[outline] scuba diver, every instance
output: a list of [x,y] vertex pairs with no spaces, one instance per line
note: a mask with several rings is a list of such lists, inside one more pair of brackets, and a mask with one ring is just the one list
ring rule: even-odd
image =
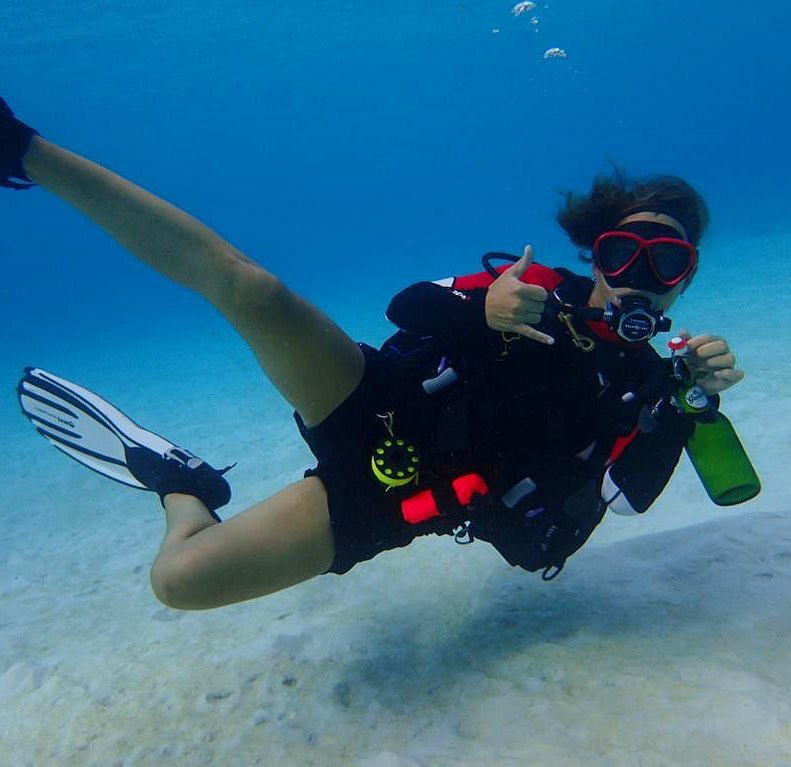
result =
[[[598,525],[607,509],[626,514],[645,513],[669,480],[698,418],[678,405],[678,370],[651,348],[650,339],[669,328],[668,310],[691,283],[699,265],[698,245],[709,218],[704,201],[684,180],[666,175],[635,181],[620,175],[595,178],[588,194],[568,194],[557,219],[575,245],[591,254],[592,278],[534,263],[531,246],[519,258],[487,253],[480,273],[409,286],[392,299],[386,314],[399,330],[378,349],[354,342],[332,320],[195,218],[108,170],[41,137],[0,100],[0,185],[17,191],[39,185],[82,212],[140,260],[167,277],[201,294],[232,324],[254,352],[265,374],[294,409],[298,428],[318,460],[303,479],[225,521],[216,513],[232,496],[224,473],[186,450],[139,425],[92,391],[39,368],[27,368],[18,388],[21,409],[45,438],[73,459],[114,480],[158,494],[165,509],[166,533],[150,572],[153,591],[163,603],[178,609],[205,609],[266,595],[325,573],[345,573],[358,563],[430,533],[452,536],[458,543],[486,540],[511,564],[553,578]],[[717,410],[719,393],[742,380],[733,352],[721,336],[679,333],[686,347],[685,374],[702,388],[710,410]]]

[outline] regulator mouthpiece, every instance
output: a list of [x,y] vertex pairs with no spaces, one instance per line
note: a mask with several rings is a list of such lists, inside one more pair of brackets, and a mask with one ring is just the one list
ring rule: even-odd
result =
[[629,343],[637,343],[649,340],[659,333],[668,331],[671,326],[671,320],[663,315],[662,310],[652,309],[650,300],[642,296],[636,295],[622,297],[620,308],[609,301],[604,311],[603,318],[608,327]]

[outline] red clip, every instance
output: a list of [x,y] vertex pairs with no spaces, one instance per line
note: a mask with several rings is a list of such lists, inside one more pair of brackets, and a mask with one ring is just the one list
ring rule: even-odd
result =
[[[441,515],[438,508],[436,499],[432,490],[427,489],[401,501],[401,513],[405,521],[411,524],[420,524]],[[489,491],[487,484],[480,475],[473,473],[458,477],[452,481],[451,485],[457,500],[462,507],[470,504],[476,495],[486,495]]]
[[431,490],[429,489],[420,492],[406,499],[401,502],[401,510],[403,518],[410,524],[418,524],[440,515],[435,498]]
[[471,473],[457,478],[451,483],[457,499],[462,506],[466,506],[471,503],[475,495],[486,495],[489,491],[487,484],[481,476],[475,473]]

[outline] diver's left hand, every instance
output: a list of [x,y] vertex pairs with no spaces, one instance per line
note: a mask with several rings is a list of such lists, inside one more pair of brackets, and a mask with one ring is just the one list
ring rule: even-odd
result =
[[688,341],[689,353],[685,360],[698,385],[709,395],[717,394],[735,385],[745,378],[745,372],[736,368],[736,359],[727,342],[724,338],[709,334],[705,334],[692,337],[688,331],[683,330],[678,334]]

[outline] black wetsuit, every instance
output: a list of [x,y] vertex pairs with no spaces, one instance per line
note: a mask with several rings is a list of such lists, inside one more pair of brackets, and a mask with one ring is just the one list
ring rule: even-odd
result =
[[[658,409],[644,431],[636,430],[645,402],[622,402],[624,393],[639,391],[647,381],[668,375],[668,367],[648,344],[625,344],[601,327],[586,323],[574,331],[596,341],[592,351],[580,351],[567,325],[554,317],[545,328],[557,341],[551,346],[493,331],[485,324],[484,305],[488,275],[475,275],[443,283],[418,283],[397,294],[388,308],[387,317],[402,329],[377,351],[366,346],[366,375],[357,390],[320,426],[302,432],[319,460],[319,466],[306,474],[319,474],[327,487],[337,553],[331,571],[340,573],[384,550],[408,544],[415,536],[432,532],[488,540],[511,564],[553,575],[589,536],[607,509],[600,493],[606,468],[618,472],[618,486],[628,488],[634,511],[642,512],[655,500],[670,477],[695,423],[668,404]],[[422,460],[417,482],[388,490],[371,471],[371,456],[376,442],[388,436],[385,419],[391,413],[391,434],[417,446]],[[593,281],[567,272],[533,265],[522,280],[556,287],[567,301],[583,306],[592,291]],[[440,514],[414,525],[404,520],[404,500],[430,489]],[[484,479],[487,490],[463,505],[451,489],[454,478],[471,474]],[[452,367],[458,380],[428,395],[422,384],[445,366]]]

